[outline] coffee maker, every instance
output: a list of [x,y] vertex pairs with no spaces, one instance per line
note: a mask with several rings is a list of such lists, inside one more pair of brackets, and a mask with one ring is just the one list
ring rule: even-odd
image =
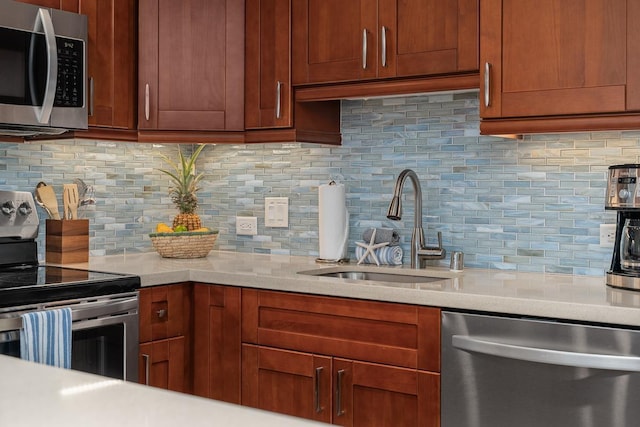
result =
[[640,291],[640,164],[611,165],[608,169],[608,180],[606,192],[605,210],[617,210],[616,236],[610,271],[606,275],[606,283],[610,286]]

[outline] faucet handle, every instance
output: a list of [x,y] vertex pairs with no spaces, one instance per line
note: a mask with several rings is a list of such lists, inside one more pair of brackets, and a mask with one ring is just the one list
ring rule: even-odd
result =
[[438,248],[442,248],[443,247],[442,240],[442,233],[439,231],[437,232]]

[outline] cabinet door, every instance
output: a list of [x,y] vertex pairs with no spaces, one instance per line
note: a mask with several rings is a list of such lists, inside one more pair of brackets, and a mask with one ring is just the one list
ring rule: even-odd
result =
[[240,366],[241,362],[240,319],[240,288],[202,284],[194,284],[194,394],[206,397],[240,404]]
[[245,125],[246,129],[272,127],[292,127],[292,96],[290,75],[291,57],[290,29],[291,15],[291,0],[246,0],[246,41],[245,64]]
[[474,71],[478,69],[478,0],[379,0],[378,25],[380,61],[379,62],[379,77],[412,76],[453,73],[463,71]]
[[189,317],[190,307],[189,284],[176,284],[172,285],[144,288],[140,290],[139,303],[139,342],[145,342],[158,340],[176,336],[187,335],[190,321]]
[[488,0],[481,3],[482,84],[481,89],[481,115],[486,118],[581,114],[626,111],[627,56],[627,29],[637,24],[627,18],[627,1],[593,0]]
[[377,10],[377,0],[304,0],[293,3],[294,59],[294,83],[328,82],[366,78],[374,78],[377,74],[378,53]]
[[296,352],[244,344],[242,344],[242,404],[262,409],[324,422],[331,422],[331,392],[332,388],[331,379],[331,358]]
[[126,129],[135,129],[136,107],[136,4],[134,0],[79,0],[79,13],[87,15],[88,19],[88,64],[89,126]]
[[185,338],[181,336],[168,339],[146,343],[140,345],[139,371],[139,383],[180,392],[187,392],[186,385],[188,383],[185,377],[186,368],[185,361]]
[[139,0],[139,129],[188,130],[244,130],[244,1],[232,0]]
[[352,427],[438,427],[440,423],[440,374],[341,359],[334,359],[333,363],[334,381],[336,381],[335,392],[334,424]]

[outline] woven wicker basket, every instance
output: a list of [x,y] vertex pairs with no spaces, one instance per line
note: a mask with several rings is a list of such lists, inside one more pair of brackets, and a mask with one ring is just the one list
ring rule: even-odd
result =
[[211,250],[218,236],[218,231],[205,231],[203,232],[158,233],[153,233],[149,234],[155,250],[163,257],[168,258],[180,258],[184,259],[191,258],[199,258],[206,257]]

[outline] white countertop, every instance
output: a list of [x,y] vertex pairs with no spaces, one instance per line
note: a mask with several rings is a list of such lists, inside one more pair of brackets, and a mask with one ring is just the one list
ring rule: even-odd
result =
[[46,426],[83,427],[132,426],[173,427],[177,426],[238,427],[256,426],[265,427],[299,427],[327,425],[320,423],[212,400],[116,380],[76,371],[41,365],[6,356],[0,356],[0,426],[12,426],[37,427]]
[[[513,314],[622,325],[640,326],[640,292],[613,289],[605,285],[605,277],[599,277],[530,273],[512,271],[467,269],[460,273],[453,273],[441,268],[430,268],[423,270],[411,270],[407,267],[365,267],[377,271],[403,272],[442,277],[442,280],[426,283],[394,283],[370,281],[366,282],[298,274],[303,271],[344,267],[316,263],[314,258],[293,256],[253,254],[213,250],[206,258],[183,260],[162,258],[155,252],[141,254],[92,257],[88,263],[69,266],[140,275],[143,286],[190,281],[354,298],[424,305],[446,308]],[[355,269],[360,267],[349,265]]]

